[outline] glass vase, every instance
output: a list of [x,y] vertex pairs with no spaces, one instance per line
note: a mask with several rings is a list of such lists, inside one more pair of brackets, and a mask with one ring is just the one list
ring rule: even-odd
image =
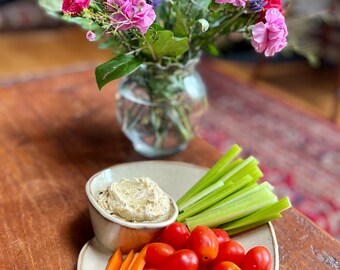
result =
[[155,158],[174,154],[185,149],[194,135],[200,119],[207,107],[207,99],[206,88],[204,83],[196,69],[199,59],[192,59],[185,65],[173,65],[163,66],[156,64],[144,64],[137,70],[123,79],[117,91],[116,102],[117,117],[123,131],[132,143],[135,150],[142,155],[151,158]]

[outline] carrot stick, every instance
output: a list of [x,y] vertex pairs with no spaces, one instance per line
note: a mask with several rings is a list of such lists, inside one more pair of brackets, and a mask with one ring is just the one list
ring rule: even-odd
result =
[[105,270],[119,270],[121,265],[123,261],[122,253],[121,252],[120,248],[118,248],[113,254],[110,258],[108,262]]
[[142,250],[137,254],[136,255],[134,259],[131,263],[128,269],[129,270],[143,270],[144,267],[146,263],[145,258],[147,249],[147,245],[145,246],[144,246]]
[[130,264],[127,269],[128,270],[132,270],[132,268],[134,264],[137,259],[139,253],[137,253],[139,252],[135,253],[133,258]]
[[120,269],[118,270],[127,270],[132,261],[134,257],[134,250],[131,250],[126,257],[121,265]]

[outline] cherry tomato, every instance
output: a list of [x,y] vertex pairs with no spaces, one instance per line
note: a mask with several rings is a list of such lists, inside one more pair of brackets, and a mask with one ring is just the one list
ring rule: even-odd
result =
[[157,269],[160,270],[198,270],[199,263],[198,258],[194,251],[187,249],[182,249],[176,251],[171,255],[166,258],[163,262]]
[[230,241],[223,243],[219,246],[219,251],[217,256],[213,263],[215,265],[214,266],[219,263],[225,261],[229,261],[234,263],[239,266],[241,266],[241,264],[245,255],[245,250],[243,246],[237,242],[233,240],[230,240]]
[[272,260],[271,255],[267,248],[266,248],[262,246],[256,246],[248,251],[245,256],[242,265],[242,269],[245,270],[268,270],[270,269],[272,264]]
[[190,232],[186,226],[182,223],[178,222],[174,222],[166,227],[162,232],[160,238],[160,242],[166,243],[170,245],[176,250],[178,250],[186,247],[188,240],[190,236]]
[[228,261],[223,261],[225,262],[221,262],[216,265],[211,269],[213,270],[241,270],[237,265],[232,262]]
[[199,264],[198,270],[211,270],[210,265],[208,264]]
[[188,243],[188,248],[194,251],[197,255],[200,263],[205,264],[210,262],[215,259],[218,253],[219,246],[218,242],[217,237],[211,229],[205,226],[201,225],[195,227],[191,233]]
[[152,243],[148,244],[146,253],[145,258],[146,263],[149,268],[151,268],[155,267],[159,265],[169,256],[175,252],[175,249],[171,246],[169,244],[157,242]]
[[215,234],[217,237],[219,244],[221,244],[225,242],[227,242],[231,239],[230,238],[228,234],[225,230],[219,228],[215,228],[211,230],[215,233]]

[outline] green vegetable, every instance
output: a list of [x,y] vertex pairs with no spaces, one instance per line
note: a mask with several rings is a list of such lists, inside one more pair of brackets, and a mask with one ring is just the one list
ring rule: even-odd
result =
[[245,159],[241,159],[233,160],[241,153],[241,149],[238,145],[234,145],[194,186],[177,201],[179,213],[177,220],[186,224],[191,231],[198,225],[204,225],[210,227],[219,227],[225,229],[230,235],[250,229],[281,217],[281,212],[292,206],[288,197],[279,200],[274,192],[274,187],[267,182],[258,183],[258,180],[262,178],[263,174],[258,165],[258,160],[252,156]]
[[[194,185],[177,201],[177,205],[181,208],[181,204],[186,202],[187,200],[213,183],[217,181],[219,177],[219,173],[223,172],[223,174],[227,173],[230,169],[231,168],[228,168],[229,163],[243,150],[237,145],[234,145],[203,177]],[[225,172],[223,171],[226,170]]]
[[268,182],[265,182],[259,185],[256,183],[251,184],[240,190],[235,193],[234,193],[215,204],[211,207],[208,208],[208,210],[211,210],[226,206],[232,203],[245,199],[249,198],[250,196],[254,196],[254,194],[259,195],[263,195],[261,194],[268,191],[264,191],[264,189],[267,189],[274,195],[272,192],[273,188]]
[[269,204],[276,202],[277,198],[270,190],[266,188],[259,188],[256,186],[253,187],[254,191],[239,199],[222,205],[219,207],[207,210],[204,211],[192,217],[185,219],[185,222],[190,230],[194,229],[198,225],[204,225],[210,227],[216,227],[224,223],[232,221],[241,218],[254,212]]
[[240,228],[245,228],[247,225],[249,229],[254,227],[252,225],[256,224],[256,226],[261,225],[267,222],[281,217],[280,212],[285,210],[291,207],[290,200],[286,197],[285,197],[278,201],[268,205],[257,211],[247,216],[237,220],[223,224],[220,227],[228,231],[229,234],[231,235],[240,231]]
[[248,184],[253,181],[253,179],[250,175],[246,175],[237,182],[236,183],[232,182],[229,182],[222,186],[221,188],[217,189],[213,192],[212,192],[200,200],[200,201],[193,205],[191,205],[184,210],[178,217],[178,221],[182,222],[186,218],[194,215],[213,205],[221,200],[226,197],[242,188],[244,186]]

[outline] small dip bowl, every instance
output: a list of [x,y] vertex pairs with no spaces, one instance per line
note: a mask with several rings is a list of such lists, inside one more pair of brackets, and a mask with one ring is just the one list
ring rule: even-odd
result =
[[[176,220],[178,213],[178,209],[175,201],[170,195],[169,197],[172,204],[172,212],[169,219],[161,222],[130,222],[118,217],[110,214],[100,207],[96,200],[100,191],[110,185],[111,183],[119,181],[123,178],[142,177],[147,175],[130,175],[131,171],[129,172],[127,166],[116,165],[95,174],[86,182],[86,192],[89,202],[89,209],[91,221],[97,243],[110,251],[114,251],[119,247],[123,253],[128,253],[131,249],[138,250],[142,248],[146,244],[155,240],[159,236],[162,229]],[[157,184],[157,179],[153,179]],[[123,176],[125,171],[127,175]]]

